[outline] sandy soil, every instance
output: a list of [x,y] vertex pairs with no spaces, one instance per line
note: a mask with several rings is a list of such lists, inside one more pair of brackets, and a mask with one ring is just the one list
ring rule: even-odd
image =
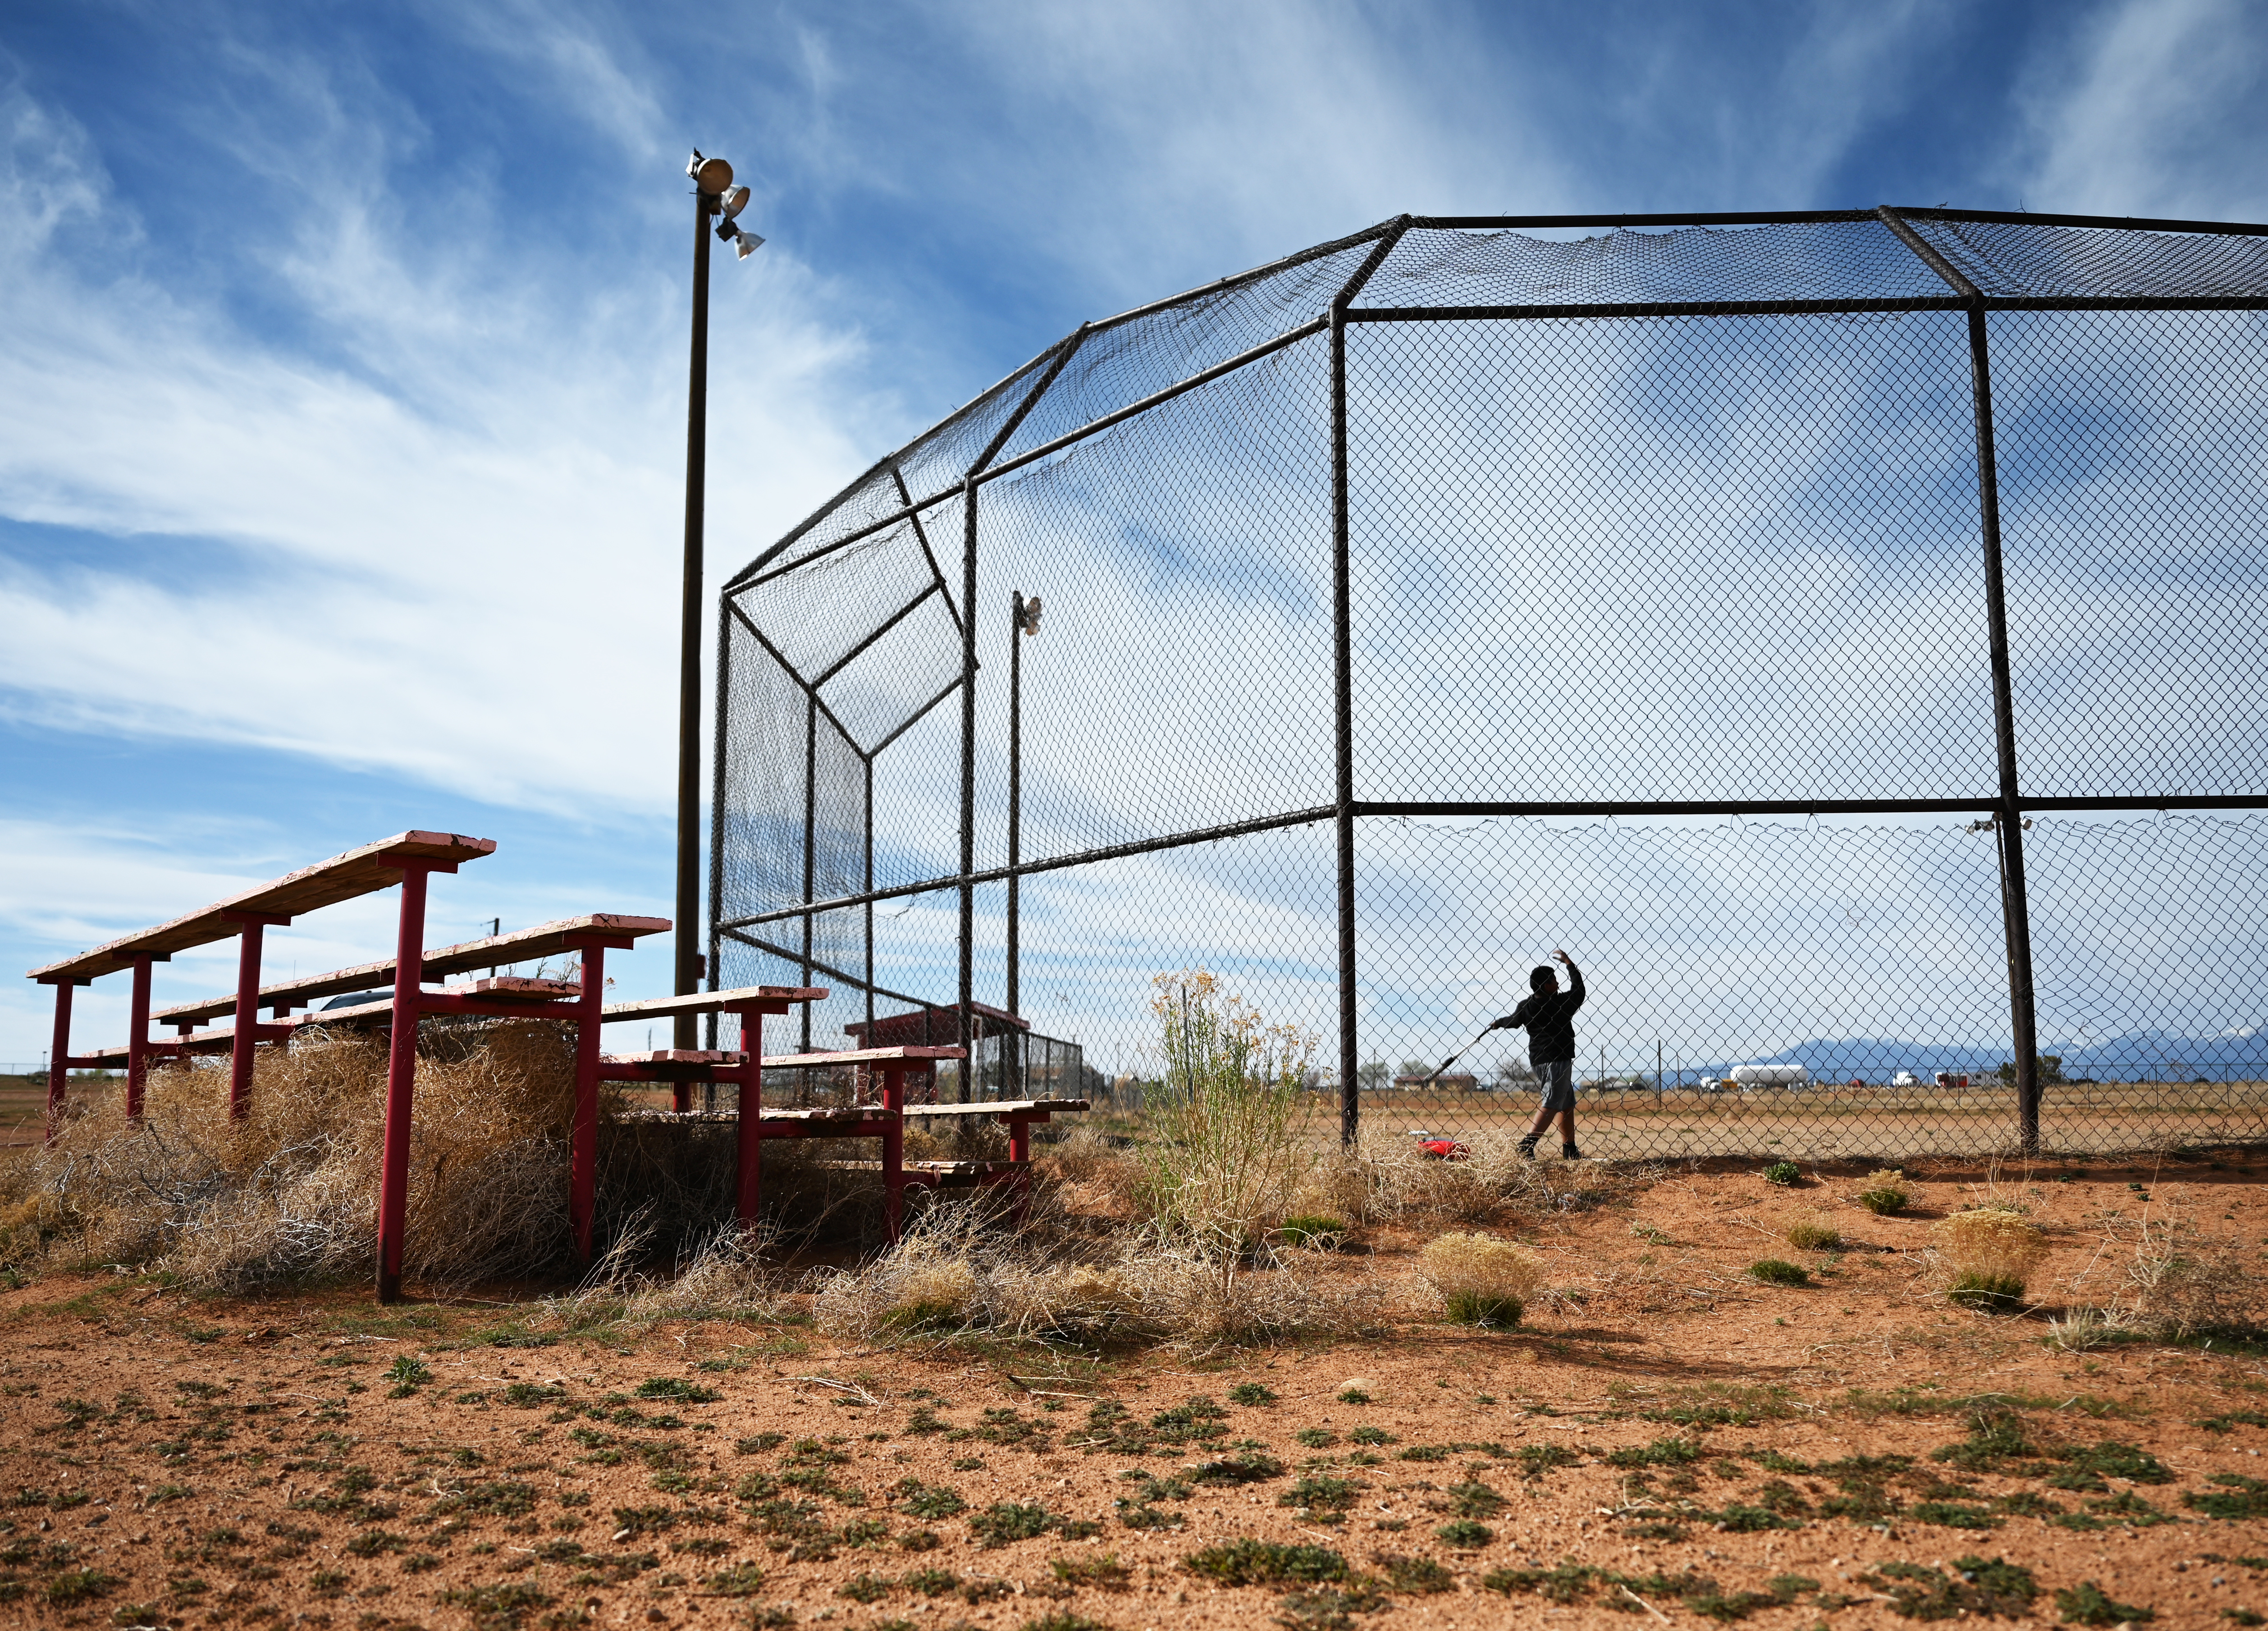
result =
[[[1856,1171],[1830,1171],[1778,1191],[1749,1169],[1638,1174],[1586,1164],[1557,1176],[1551,1212],[1501,1222],[1553,1257],[1562,1296],[1506,1335],[1452,1329],[1418,1312],[1409,1255],[1430,1230],[1375,1232],[1334,1268],[1411,1285],[1412,1314],[1385,1336],[1204,1360],[1156,1352],[1093,1360],[962,1342],[850,1350],[795,1325],[681,1321],[571,1332],[523,1296],[375,1307],[358,1291],[221,1303],[126,1274],[39,1280],[0,1296],[0,1621],[39,1625],[621,1626],[1204,1627],[1750,1622],[1761,1627],[1904,1626],[1901,1606],[2049,1623],[2085,1581],[2169,1627],[2258,1623],[2228,1611],[2268,1613],[2268,1493],[2213,1479],[2268,1480],[2268,1370],[2262,1355],[2128,1342],[2071,1354],[2044,1347],[2045,1313],[2004,1318],[1950,1309],[1927,1291],[1929,1221],[1992,1192],[2031,1207],[2057,1247],[2033,1293],[2051,1304],[2107,1298],[2139,1220],[2178,1214],[2257,1250],[2268,1237],[2257,1159],[2230,1155],[2176,1164],[1922,1173],[1911,1216],[1879,1219],[1850,1204]],[[1321,1548],[1287,1561],[1351,1581],[1226,1584],[1187,1561],[1251,1539]],[[1798,1251],[1774,1236],[1795,1215],[1816,1211],[1846,1232],[1840,1252]],[[1809,1287],[1766,1288],[1744,1274],[1763,1256],[1806,1264]],[[1999,1440],[1975,1441],[1968,1415],[1979,1395],[2017,1411]],[[1962,1578],[1955,1561],[1972,1555],[2029,1570]],[[400,1360],[431,1373],[413,1388],[388,1379]]]

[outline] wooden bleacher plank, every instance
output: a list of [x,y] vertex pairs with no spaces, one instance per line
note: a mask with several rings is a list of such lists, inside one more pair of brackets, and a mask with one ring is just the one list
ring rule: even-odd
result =
[[388,856],[462,863],[494,852],[496,841],[453,834],[411,830],[352,850],[161,925],[108,941],[77,956],[28,971],[33,979],[88,978],[123,969],[135,956],[162,956],[236,935],[242,926],[226,914],[239,911],[292,917],[399,884],[401,868],[386,865]]
[[737,1067],[745,1062],[745,1055],[722,1051],[662,1049],[627,1053],[607,1053],[600,1056],[599,1063],[602,1068],[657,1065],[715,1066]]
[[770,1003],[816,1002],[827,999],[829,989],[763,985],[719,992],[702,993],[610,1004],[602,1008],[602,1016],[608,1022],[620,1019],[718,1013],[735,1005],[761,1001]]
[[902,1111],[908,1118],[921,1118],[1086,1111],[1091,1107],[1090,1101],[1080,1099],[1046,1099],[1039,1100],[979,1102],[965,1103],[907,1104]]
[[[603,934],[633,938],[669,930],[670,919],[594,913],[423,952],[422,975],[429,982],[450,974],[563,955],[574,949],[569,941],[578,934]],[[396,970],[394,959],[389,959],[261,988],[260,1007],[296,1006],[323,997],[394,985]],[[179,1024],[233,1015],[236,999],[230,995],[177,1005],[151,1013],[152,1022]]]
[[777,1068],[814,1068],[850,1065],[900,1062],[916,1063],[942,1059],[964,1059],[966,1051],[957,1046],[905,1045],[872,1049],[787,1055],[766,1055],[762,1062],[767,1070]]

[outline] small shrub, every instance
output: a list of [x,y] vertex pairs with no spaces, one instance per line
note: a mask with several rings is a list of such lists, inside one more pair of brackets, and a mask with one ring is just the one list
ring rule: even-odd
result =
[[1344,1221],[1336,1217],[1318,1214],[1303,1214],[1285,1218],[1278,1227],[1278,1234],[1286,1244],[1327,1251],[1335,1250],[1343,1244],[1348,1232],[1348,1227]]
[[1827,1251],[1839,1244],[1839,1231],[1831,1224],[1818,1216],[1796,1220],[1786,1229],[1785,1236],[1792,1246],[1803,1250]]
[[1483,1234],[1452,1231],[1436,1237],[1419,1252],[1419,1272],[1442,1296],[1447,1317],[1454,1323],[1507,1328],[1516,1325],[1543,1280],[1543,1260],[1527,1248]]
[[59,1574],[49,1580],[45,1593],[49,1603],[57,1605],[68,1605],[106,1595],[114,1590],[121,1583],[118,1578],[95,1568],[81,1568]]
[[1363,1487],[1351,1480],[1328,1474],[1312,1474],[1300,1479],[1278,1498],[1278,1505],[1319,1511],[1344,1511],[1351,1508]]
[[1766,1258],[1752,1263],[1748,1272],[1752,1278],[1761,1282],[1787,1287],[1802,1287],[1810,1284],[1808,1272],[1798,1265],[1775,1258]]
[[1131,1570],[1119,1561],[1115,1553],[1094,1558],[1058,1557],[1050,1561],[1050,1570],[1056,1579],[1068,1585],[1116,1591],[1128,1590],[1131,1581]]
[[1998,1312],[2021,1306],[2027,1279],[2047,1252],[2043,1231],[2028,1218],[2010,1208],[1991,1207],[1954,1214],[1933,1226],[1947,1277],[1948,1297],[1964,1306]]
[[661,1399],[693,1404],[717,1402],[724,1396],[718,1390],[680,1378],[669,1377],[656,1377],[644,1380],[635,1391],[635,1396],[641,1399],[655,1400]]
[[1490,1544],[1494,1539],[1494,1532],[1487,1525],[1470,1519],[1457,1519],[1439,1526],[1435,1531],[1438,1538],[1446,1544],[1460,1549],[1477,1548]]
[[1454,1577],[1447,1568],[1431,1559],[1381,1554],[1375,1560],[1382,1569],[1392,1590],[1415,1595],[1430,1595],[1454,1590]]
[[1342,1554],[1322,1546],[1244,1539],[1206,1547],[1184,1558],[1184,1567],[1191,1572],[1224,1585],[1270,1585],[1286,1583],[1315,1583],[1347,1580],[1351,1573]]
[[2087,1352],[2111,1339],[2112,1327],[2101,1310],[2083,1307],[2072,1310],[2061,1318],[2051,1317],[2049,1335],[2043,1340],[2046,1346],[2065,1352]]
[[1042,1535],[1058,1521],[1042,1505],[998,1502],[970,1519],[971,1528],[983,1547],[990,1549]]
[[2093,1581],[2083,1581],[2075,1588],[2057,1590],[2054,1597],[2062,1623],[2091,1627],[2106,1627],[2147,1622],[2156,1618],[2154,1609],[2120,1603],[2110,1598]]
[[1855,1196],[1859,1205],[1876,1215],[1894,1215],[1903,1211],[1911,1201],[1911,1194],[1905,1185],[1903,1172],[1896,1170],[1881,1170],[1873,1173]]
[[425,1363],[409,1355],[402,1355],[396,1358],[385,1374],[385,1379],[394,1384],[388,1397],[394,1399],[409,1398],[432,1380],[432,1372]]
[[1783,1160],[1766,1166],[1761,1175],[1766,1183],[1781,1187],[1792,1187],[1799,1182],[1800,1177],[1800,1169],[1793,1162]]
[[1020,1631],[1113,1631],[1106,1624],[1068,1608],[1058,1608],[1024,1622]]

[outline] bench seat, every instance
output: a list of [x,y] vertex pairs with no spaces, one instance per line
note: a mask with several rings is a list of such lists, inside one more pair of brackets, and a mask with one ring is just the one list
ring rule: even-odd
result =
[[129,967],[136,957],[168,958],[174,953],[232,937],[242,932],[241,915],[289,918],[396,886],[401,882],[402,868],[389,860],[413,859],[453,866],[493,853],[496,841],[447,833],[411,830],[362,846],[149,929],[103,943],[78,956],[30,970],[27,977],[46,984],[66,978],[78,983]]
[[908,1104],[903,1113],[909,1118],[966,1117],[985,1115],[1044,1116],[1053,1112],[1079,1112],[1090,1110],[1090,1102],[1083,1099],[1048,1099],[1035,1100],[976,1102],[964,1103]]
[[[671,920],[617,914],[589,914],[427,950],[422,954],[421,983],[438,982],[451,975],[564,955],[576,949],[578,938],[596,934],[636,938],[668,931]],[[397,959],[387,959],[260,988],[257,1007],[263,1008],[289,1008],[326,997],[394,985],[397,972]],[[179,1026],[234,1014],[238,998],[232,994],[173,1005],[152,1013],[152,1021]]]

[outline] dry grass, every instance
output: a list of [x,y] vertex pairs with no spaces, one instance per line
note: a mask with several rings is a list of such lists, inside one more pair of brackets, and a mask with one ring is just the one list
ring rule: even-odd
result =
[[1840,1244],[1839,1230],[1822,1214],[1808,1214],[1791,1221],[1784,1231],[1784,1236],[1792,1245],[1800,1249],[1822,1251],[1832,1250]]
[[1182,1236],[1155,1228],[1122,1233],[1108,1252],[1084,1255],[1042,1221],[1015,1231],[979,1205],[933,1209],[921,1217],[897,1246],[858,1268],[822,1271],[814,1285],[813,1312],[822,1330],[865,1343],[915,1333],[1103,1345],[1123,1341],[1160,1342],[1200,1350],[1373,1329],[1384,1318],[1385,1298],[1374,1277],[1326,1271],[1310,1253],[1293,1252],[1259,1266],[1199,1249]]
[[[225,1074],[210,1067],[172,1066],[151,1074],[144,1127],[125,1122],[121,1088],[80,1102],[55,1141],[33,1155],[27,1176],[55,1214],[48,1253],[166,1270],[201,1288],[237,1290],[284,1281],[369,1273],[374,1251],[374,1211],[383,1112],[384,1053],[364,1038],[310,1039],[259,1054],[247,1118],[233,1125],[227,1118]],[[564,1246],[566,1137],[572,1096],[571,1040],[553,1025],[520,1023],[483,1028],[478,1047],[445,1033],[439,1056],[422,1059],[410,1159],[406,1255],[422,1280],[449,1285],[555,1266]]]
[[1418,1271],[1440,1295],[1448,1317],[1455,1323],[1510,1327],[1517,1325],[1543,1282],[1544,1264],[1535,1253],[1515,1244],[1478,1233],[1452,1231],[1434,1238],[1419,1252]]
[[1315,1098],[1300,1087],[1314,1042],[1293,1026],[1270,1025],[1203,969],[1157,976],[1152,1007],[1160,1025],[1162,1070],[1158,1085],[1145,1095],[1145,1136],[1137,1148],[1145,1207],[1156,1226],[1189,1248],[1218,1259],[1241,1257],[1274,1227],[1316,1162],[1307,1125]]
[[2243,1248],[2237,1242],[2202,1237],[2178,1221],[2144,1225],[2126,1268],[2115,1310],[2120,1322],[2154,1335],[2179,1339],[2215,1332],[2251,1332],[2262,1324],[2262,1288]]
[[2043,1231],[2029,1218],[2009,1207],[1990,1207],[1951,1214],[1933,1227],[1948,1297],[1971,1308],[2007,1310],[2021,1303],[2029,1277],[2047,1253]]
[[1911,1199],[1904,1173],[1896,1170],[1881,1170],[1872,1173],[1854,1196],[1859,1204],[1877,1215],[1894,1215],[1903,1211]]

